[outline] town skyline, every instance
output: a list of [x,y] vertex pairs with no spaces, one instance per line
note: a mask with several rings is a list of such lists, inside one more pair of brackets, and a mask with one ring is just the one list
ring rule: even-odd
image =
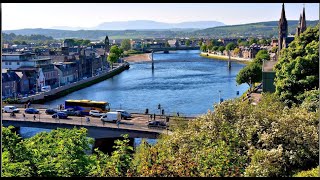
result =
[[[264,3],[252,4],[245,3],[241,4],[205,3],[201,4],[193,3],[148,3],[150,4],[142,3],[137,4],[127,3],[116,4],[114,3],[103,4],[85,3],[68,3],[64,4],[58,3],[32,3],[28,4],[18,3],[2,3],[2,30],[9,30],[31,28],[50,28],[62,26],[88,28],[95,27],[102,23],[106,22],[144,20],[154,21],[166,23],[179,23],[189,21],[216,21],[224,23],[226,25],[232,25],[279,20],[279,12],[281,8],[281,3]],[[306,14],[307,20],[319,20],[319,4],[313,3],[307,3],[303,6],[303,3],[286,3],[285,5],[287,20],[298,20],[304,6],[307,12]],[[119,8],[121,4],[121,9],[123,13],[119,13]],[[60,13],[55,13],[58,8]],[[86,12],[84,13],[73,13],[75,12]],[[30,21],[33,19],[37,19],[37,21]],[[56,18],[52,18],[53,14]],[[73,9],[72,12],[68,10]]]

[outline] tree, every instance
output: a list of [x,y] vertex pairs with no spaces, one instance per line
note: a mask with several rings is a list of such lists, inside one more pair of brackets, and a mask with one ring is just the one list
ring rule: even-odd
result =
[[202,44],[200,48],[200,49],[202,52],[206,52],[207,50],[207,45],[206,44]]
[[259,50],[254,59],[255,62],[260,62],[258,63],[262,64],[263,60],[270,60],[270,56],[267,50]]
[[187,39],[186,42],[186,46],[189,47],[191,43],[189,39]]
[[91,170],[95,160],[85,153],[86,150],[90,150],[89,145],[93,143],[93,139],[87,137],[87,130],[83,128],[79,129],[61,129],[53,130],[50,132],[41,132],[30,138],[23,140],[12,133],[10,133],[10,129],[3,128],[5,133],[4,136],[4,152],[3,159],[4,157],[3,171],[5,176],[21,176],[44,177],[56,177],[87,176]]
[[130,39],[123,39],[121,43],[121,48],[125,51],[127,51],[131,49]]
[[302,103],[296,98],[305,92],[310,90],[319,88],[319,24],[315,27],[310,27],[305,31],[298,36],[290,43],[288,48],[281,50],[280,54],[281,54],[278,62],[275,66],[276,77],[275,78],[276,94],[279,95],[280,99],[286,102],[289,106],[295,103]]
[[212,50],[215,51],[217,51],[219,48],[219,46],[213,46]]
[[165,47],[170,47],[170,45],[167,41],[165,44]]
[[116,55],[119,59],[122,55],[123,53],[123,50],[117,46],[116,45],[112,45],[114,46],[111,46],[110,50],[110,54],[111,53],[117,54]]
[[207,50],[212,50],[213,46],[211,44],[207,46]]
[[252,45],[253,43],[257,43],[257,39],[253,38],[249,38],[249,45]]
[[240,51],[240,49],[239,48],[235,48],[233,52],[235,53],[233,54],[239,55]]
[[116,63],[118,61],[119,57],[116,53],[110,52],[107,58],[107,60],[111,65],[111,69],[113,69],[113,63]]
[[234,50],[232,49],[236,48],[236,45],[232,42],[228,43],[226,46],[226,50],[229,51]]
[[247,83],[250,86],[255,83],[257,82],[261,82],[262,78],[262,68],[261,64],[260,64],[256,62],[251,62],[251,63],[239,71],[239,72],[236,77],[236,82],[239,84]]
[[219,46],[218,51],[220,51],[222,54],[225,49],[225,47],[223,46]]

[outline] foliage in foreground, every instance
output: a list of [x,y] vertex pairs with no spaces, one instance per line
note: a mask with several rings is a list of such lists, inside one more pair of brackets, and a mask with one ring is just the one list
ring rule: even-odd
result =
[[290,43],[288,48],[283,49],[281,52],[281,56],[278,62],[275,67],[276,76],[275,80],[276,90],[276,94],[279,95],[280,99],[284,101],[289,105],[291,105],[294,103],[302,103],[297,98],[306,91],[314,89],[319,89],[319,25],[311,28],[309,26],[306,31],[295,37],[294,41]]
[[231,176],[270,176],[275,177],[286,176],[290,176],[299,171],[316,167],[319,159],[318,138],[318,113],[308,112],[307,109],[296,107],[290,109],[272,95],[264,95],[262,100],[259,105],[255,106],[236,100],[226,101],[220,105],[215,107],[214,113],[210,112],[196,120],[192,121],[185,127],[176,129],[173,135],[162,137],[155,146],[151,146],[146,143],[139,147],[134,156],[132,169],[133,171],[132,176],[218,176],[222,177]]
[[293,177],[320,177],[320,170],[319,166],[310,170],[304,171],[302,171],[294,175]]
[[215,107],[215,112],[209,112],[188,123],[176,122],[171,135],[163,135],[154,146],[144,142],[133,153],[126,135],[124,140],[116,142],[115,150],[110,156],[97,150],[94,154],[89,155],[85,153],[91,142],[90,138],[86,138],[86,129],[75,129],[69,130],[61,129],[40,133],[33,137],[23,140],[8,128],[3,128],[3,176],[38,176],[42,177],[57,176],[155,176],[159,177],[176,176],[210,176],[217,177],[240,176],[269,176],[274,177],[293,176],[299,172],[312,169],[318,165],[319,153],[319,136],[318,132],[319,116],[318,112],[310,112],[308,108],[295,106],[290,109],[274,95],[264,94],[259,105],[252,105],[238,99],[226,101]]

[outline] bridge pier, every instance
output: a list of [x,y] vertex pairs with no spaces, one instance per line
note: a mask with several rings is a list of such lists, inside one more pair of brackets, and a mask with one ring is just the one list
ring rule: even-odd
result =
[[151,56],[152,60],[151,58],[152,62],[152,70],[154,70],[154,62],[153,57],[154,51],[151,52]]

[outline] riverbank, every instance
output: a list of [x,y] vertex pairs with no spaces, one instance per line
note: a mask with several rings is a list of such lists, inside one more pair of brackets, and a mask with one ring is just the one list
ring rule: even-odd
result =
[[151,61],[150,54],[151,53],[146,53],[142,54],[138,54],[130,55],[128,57],[124,57],[123,59],[128,62],[138,62],[147,61]]
[[[201,52],[200,55],[201,56],[207,58],[222,60],[229,60],[229,57],[228,56],[220,55],[213,54]],[[230,57],[231,61],[234,61],[242,63],[247,64],[252,61],[252,59],[248,59],[235,57]]]
[[26,98],[22,99],[15,103],[24,103],[30,100],[34,103],[42,104],[49,101],[65,96],[73,92],[87,87],[117,75],[123,71],[127,69],[129,69],[129,63],[124,63],[119,66],[107,72],[101,74],[97,76],[90,77],[86,79],[71,83],[51,90],[51,91],[46,92],[42,92],[36,95]]

